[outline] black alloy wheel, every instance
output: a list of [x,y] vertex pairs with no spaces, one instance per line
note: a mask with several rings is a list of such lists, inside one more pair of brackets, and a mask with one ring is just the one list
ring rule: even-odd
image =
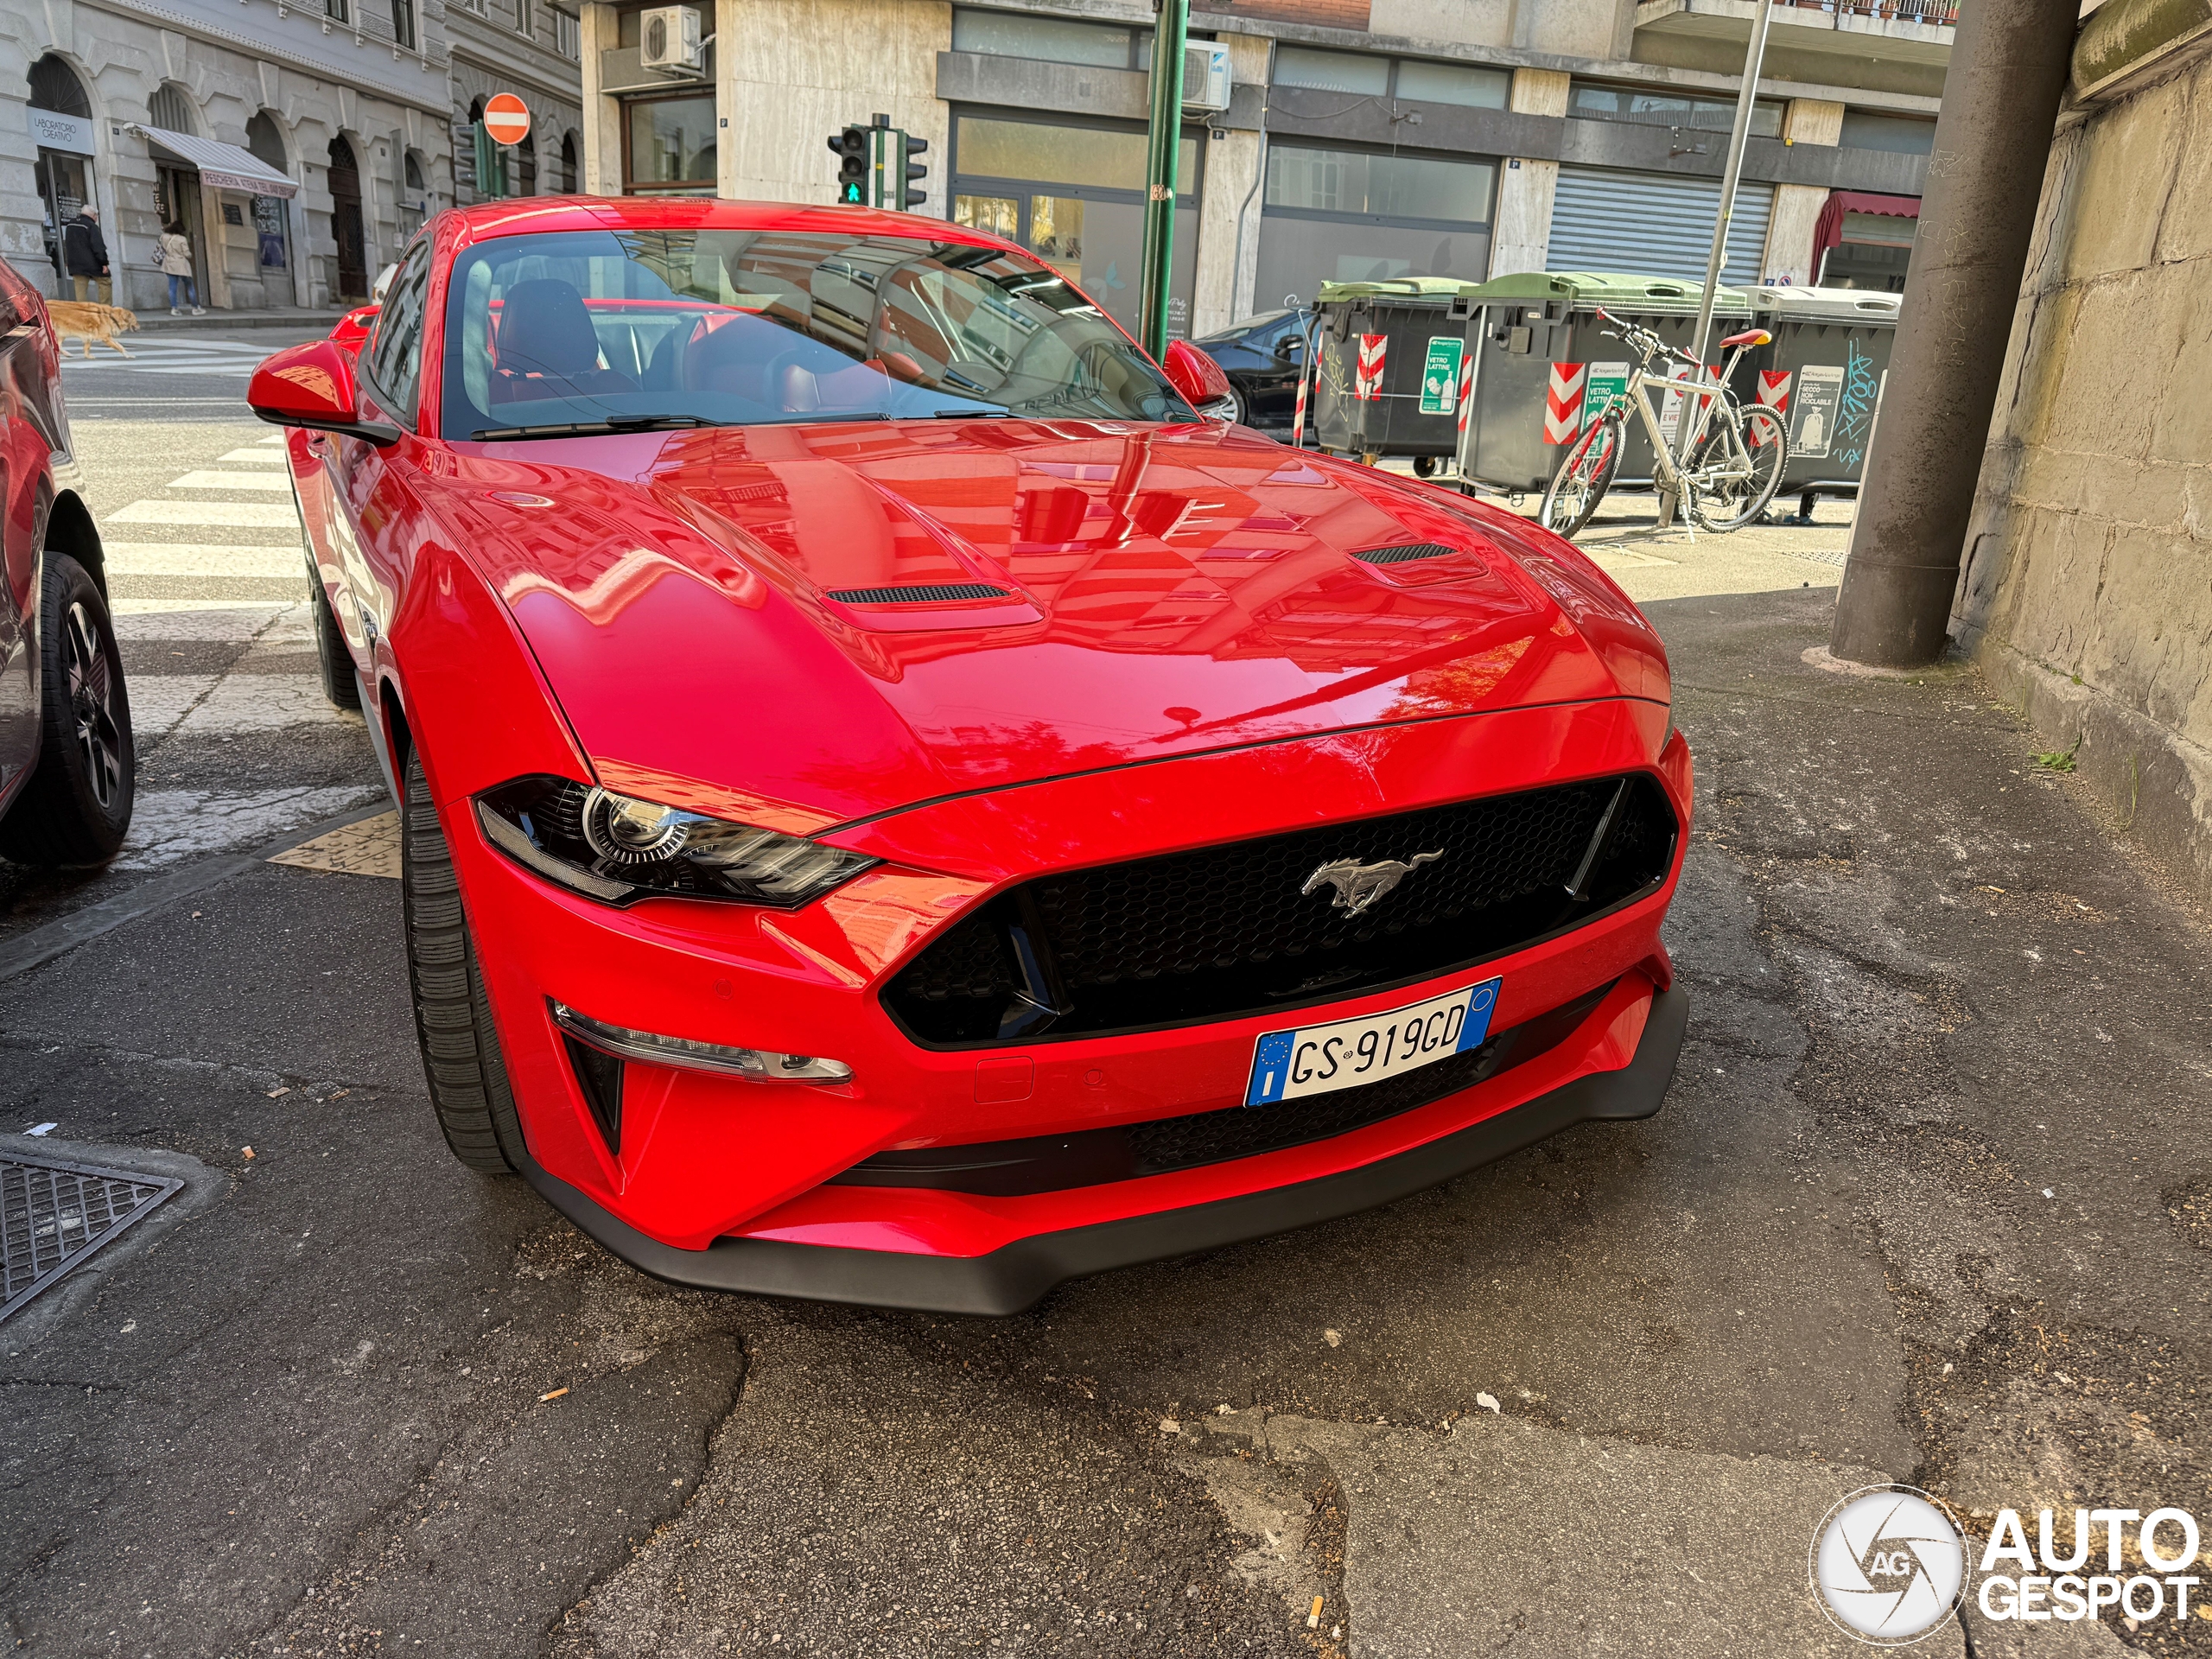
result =
[[37,768],[0,827],[0,854],[22,863],[82,868],[107,861],[119,851],[130,824],[135,792],[135,753],[126,687],[112,625],[102,591],[83,566],[67,555],[48,554],[42,586],[40,648],[41,681],[41,749]]

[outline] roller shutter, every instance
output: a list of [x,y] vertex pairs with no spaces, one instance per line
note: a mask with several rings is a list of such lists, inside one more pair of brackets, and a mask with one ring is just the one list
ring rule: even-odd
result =
[[[1559,173],[1546,268],[1552,270],[1584,270],[1656,275],[1698,283],[1703,279],[1719,195],[1719,180],[1562,165]],[[1746,286],[1758,283],[1774,193],[1770,183],[1741,181],[1728,237],[1722,280],[1726,285]]]

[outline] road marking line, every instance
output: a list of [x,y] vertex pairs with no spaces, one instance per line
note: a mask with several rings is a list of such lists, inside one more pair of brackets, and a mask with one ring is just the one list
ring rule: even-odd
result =
[[299,520],[294,506],[288,503],[169,502],[149,499],[135,502],[106,517],[108,523],[147,524],[236,528],[297,528]]
[[111,574],[124,575],[171,576],[214,575],[304,578],[304,556],[298,547],[177,543],[110,543],[105,549],[105,563]]
[[257,445],[233,449],[219,457],[220,462],[247,462],[279,465],[284,464],[287,457],[282,453],[273,453]]
[[281,473],[250,472],[200,469],[191,472],[171,480],[165,487],[175,489],[246,490],[260,492],[289,492],[291,486],[289,476]]

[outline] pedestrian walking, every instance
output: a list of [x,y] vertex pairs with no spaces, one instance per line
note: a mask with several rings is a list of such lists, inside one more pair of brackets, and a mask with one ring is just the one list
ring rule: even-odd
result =
[[174,317],[184,315],[178,303],[181,291],[192,316],[205,315],[204,308],[198,302],[194,277],[194,261],[191,243],[181,220],[174,220],[165,228],[156,243],[157,261],[168,281],[170,315]]
[[62,233],[66,268],[72,280],[76,299],[80,302],[94,300],[104,305],[112,303],[112,287],[107,251],[96,211],[88,205],[64,224]]

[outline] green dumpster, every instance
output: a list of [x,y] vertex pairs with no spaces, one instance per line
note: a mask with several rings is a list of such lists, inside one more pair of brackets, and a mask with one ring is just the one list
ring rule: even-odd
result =
[[1864,474],[1867,446],[1896,333],[1900,295],[1860,289],[1783,287],[1755,288],[1749,297],[1758,324],[1773,334],[1772,343],[1748,356],[1735,390],[1745,402],[1755,397],[1780,407],[1789,432],[1791,454],[1777,495],[1800,497],[1800,519],[1808,519],[1816,494],[1855,495]]
[[1323,285],[1316,302],[1316,353],[1312,410],[1316,441],[1325,451],[1362,457],[1409,456],[1424,474],[1456,453],[1458,405],[1468,309],[1464,297],[1475,285],[1459,279],[1428,276]]
[[[1569,444],[1614,392],[1624,391],[1635,362],[1623,340],[1605,336],[1598,309],[1653,330],[1670,346],[1689,349],[1703,289],[1700,283],[1641,275],[1563,271],[1517,273],[1492,279],[1462,296],[1471,314],[1467,331],[1471,359],[1468,404],[1456,456],[1462,479],[1516,493],[1540,493],[1548,484]],[[1630,409],[1617,485],[1648,484],[1653,476],[1653,451],[1640,416]],[[1712,340],[1741,331],[1752,315],[1744,291],[1723,288],[1716,292]],[[1664,416],[1679,401],[1655,391],[1649,394],[1656,412]],[[1666,373],[1667,365],[1655,361],[1652,372]]]

